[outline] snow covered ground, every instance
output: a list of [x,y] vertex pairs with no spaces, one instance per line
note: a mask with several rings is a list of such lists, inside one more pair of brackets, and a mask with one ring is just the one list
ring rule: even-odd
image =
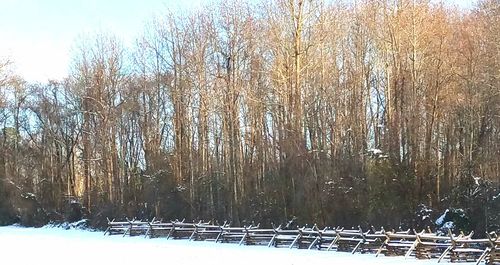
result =
[[61,228],[25,228],[14,226],[0,227],[0,258],[1,264],[19,264],[23,265],[54,264],[72,265],[77,264],[115,264],[119,265],[160,264],[191,265],[197,264],[210,265],[247,265],[271,264],[277,265],[344,264],[400,264],[409,265],[418,264],[422,265],[431,264],[437,264],[437,260],[424,261],[411,258],[406,260],[402,257],[376,257],[372,254],[353,254],[330,251],[304,250],[280,248],[270,248],[263,246],[239,246],[235,244],[225,244],[210,242],[196,242],[184,240],[168,240],[164,238],[150,239],[139,237],[105,236],[100,232],[92,232],[80,230],[65,230]]

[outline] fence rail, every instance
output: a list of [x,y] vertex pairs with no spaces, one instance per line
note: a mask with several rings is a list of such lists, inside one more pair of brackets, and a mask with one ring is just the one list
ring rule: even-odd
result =
[[479,265],[482,261],[489,265],[500,264],[500,237],[495,232],[487,233],[487,238],[473,239],[473,233],[454,235],[449,230],[448,235],[440,235],[427,230],[423,230],[419,232],[414,230],[396,231],[375,230],[374,228],[363,230],[360,226],[356,229],[333,228],[327,227],[321,229],[314,225],[310,227],[305,226],[292,229],[284,229],[280,226],[276,228],[260,228],[260,225],[254,225],[235,227],[226,222],[221,225],[203,221],[189,222],[176,220],[168,222],[160,220],[144,220],[129,219],[118,221],[108,219],[108,226],[104,233],[108,235],[137,236],[142,235],[150,238],[165,237],[169,239],[179,239],[211,241],[218,243],[237,243],[241,245],[265,245],[269,247],[282,247],[330,251],[334,250],[354,253],[375,253],[375,257],[381,254],[388,256],[403,256],[407,258],[428,259],[437,258],[439,263],[445,259],[451,262],[475,262]]

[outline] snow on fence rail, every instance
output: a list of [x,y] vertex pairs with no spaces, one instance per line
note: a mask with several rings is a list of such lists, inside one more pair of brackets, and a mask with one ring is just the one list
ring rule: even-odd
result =
[[332,228],[326,227],[320,230],[316,225],[309,227],[298,227],[294,229],[284,229],[280,226],[276,228],[260,228],[260,225],[253,225],[238,227],[232,227],[226,221],[221,225],[201,221],[197,222],[174,221],[166,222],[154,219],[150,221],[134,220],[117,221],[108,219],[108,227],[103,234],[112,235],[135,236],[142,235],[149,238],[164,237],[174,239],[202,240],[223,243],[235,243],[249,245],[266,245],[270,247],[282,247],[324,250],[328,251],[333,250],[355,253],[375,253],[377,257],[381,254],[388,256],[404,256],[408,258],[412,256],[418,259],[425,259],[438,258],[438,263],[447,258],[450,262],[475,262],[479,265],[483,260],[487,265],[500,264],[500,236],[493,232],[487,234],[488,238],[478,239],[472,239],[473,233],[466,235],[462,234],[454,235],[449,231],[446,237],[430,231],[387,231],[383,229],[376,231],[373,227],[365,231],[360,227],[356,229]]

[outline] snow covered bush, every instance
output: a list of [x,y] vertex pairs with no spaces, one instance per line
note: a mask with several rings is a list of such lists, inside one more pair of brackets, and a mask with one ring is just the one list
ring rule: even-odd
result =
[[416,209],[415,212],[415,217],[413,223],[413,227],[419,230],[422,229],[426,229],[424,228],[431,227],[431,228],[434,226],[433,219],[434,210],[428,206],[424,204],[419,204]]
[[461,231],[467,233],[473,230],[473,225],[470,219],[466,213],[463,209],[450,208],[445,210],[443,214],[438,218],[436,219],[435,224],[437,229],[439,233],[444,235],[448,233],[449,229],[453,232],[457,233]]

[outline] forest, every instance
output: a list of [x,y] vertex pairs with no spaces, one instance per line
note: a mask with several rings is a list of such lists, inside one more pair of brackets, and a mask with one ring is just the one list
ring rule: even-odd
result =
[[500,228],[500,0],[481,0],[470,10],[463,10],[430,0],[384,0],[332,1],[310,0],[242,1],[231,0],[218,2],[182,14],[166,10],[149,21],[133,46],[127,46],[111,32],[100,32],[77,40],[69,75],[62,80],[49,80],[44,83],[27,82],[13,70],[16,63],[6,58],[0,61],[0,224],[20,223],[31,226],[88,218],[95,227],[106,225],[106,217],[225,220],[238,224],[257,222],[266,224],[290,221],[322,225],[375,225],[413,227],[435,225],[433,220],[447,209],[467,219],[460,229],[482,231]]

